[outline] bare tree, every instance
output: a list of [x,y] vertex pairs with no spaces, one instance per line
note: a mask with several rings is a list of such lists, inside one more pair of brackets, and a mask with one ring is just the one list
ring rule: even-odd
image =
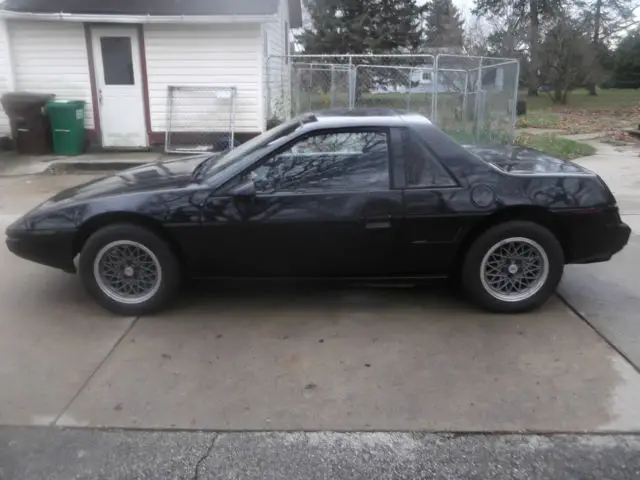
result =
[[590,95],[597,96],[596,85],[601,78],[603,71],[602,64],[603,58],[606,54],[608,44],[616,40],[620,33],[640,23],[635,17],[635,12],[640,6],[639,0],[576,0],[576,6],[583,11],[583,15],[585,28],[589,30],[595,53],[589,75],[585,82]]
[[539,83],[538,74],[539,66],[540,30],[541,21],[555,16],[561,4],[561,0],[475,0],[475,13],[484,15],[489,14],[504,18],[509,11],[516,15],[518,19],[517,25],[526,22],[528,23],[528,30],[527,34],[528,40],[529,66],[529,95],[537,95]]
[[584,27],[584,23],[575,20],[563,15],[557,18],[547,32],[541,45],[540,62],[543,78],[551,87],[553,91],[552,100],[557,103],[566,104],[571,90],[583,85],[593,61],[596,53],[590,37]]
[[467,23],[464,34],[464,49],[467,54],[474,56],[485,56],[489,54],[489,50],[488,41],[490,33],[490,26],[484,21],[477,17],[472,21]]

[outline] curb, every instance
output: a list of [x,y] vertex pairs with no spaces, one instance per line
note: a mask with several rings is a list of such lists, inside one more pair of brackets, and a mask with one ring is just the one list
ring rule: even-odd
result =
[[45,172],[50,172],[53,170],[79,170],[91,172],[99,171],[118,171],[125,170],[147,164],[148,162],[131,161],[129,162],[107,162],[85,161],[56,161],[49,163],[46,167]]

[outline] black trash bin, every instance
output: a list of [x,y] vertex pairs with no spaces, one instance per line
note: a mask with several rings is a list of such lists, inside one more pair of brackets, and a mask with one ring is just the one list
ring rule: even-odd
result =
[[46,103],[54,98],[54,94],[42,94],[26,92],[11,92],[3,95],[0,101],[5,112],[10,120],[12,136],[15,150],[20,154],[37,155],[53,153],[50,124],[45,109]]

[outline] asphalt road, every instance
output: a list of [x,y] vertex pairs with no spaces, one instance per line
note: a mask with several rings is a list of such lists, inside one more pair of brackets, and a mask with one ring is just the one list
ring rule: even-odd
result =
[[[72,276],[19,260],[0,247],[0,460],[0,479],[116,478],[218,478],[638,478],[640,417],[640,345],[638,273],[640,245],[636,236],[627,249],[607,264],[568,268],[559,296],[538,312],[515,316],[483,314],[447,290],[346,288],[307,289],[223,288],[205,285],[182,297],[169,311],[155,317],[117,318],[97,308]],[[30,207],[64,187],[89,179],[89,176],[0,178],[0,228]],[[435,434],[393,433],[401,431],[429,431]]]
[[100,431],[86,429],[60,430],[48,428],[2,428],[0,432],[0,479],[56,480],[195,479],[303,479],[312,480],[435,479],[522,480],[539,479],[570,480],[634,480],[640,477],[640,437],[624,435],[462,435],[389,432],[383,433],[212,433],[186,432]]

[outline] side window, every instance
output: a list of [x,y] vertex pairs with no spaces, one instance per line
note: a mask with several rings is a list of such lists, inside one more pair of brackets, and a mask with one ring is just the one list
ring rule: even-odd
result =
[[413,132],[405,131],[403,135],[406,156],[405,161],[406,184],[408,188],[418,188],[449,187],[458,185],[455,181],[433,156],[429,150],[425,147],[415,138]]
[[272,157],[248,173],[248,178],[254,181],[257,193],[289,192],[302,193],[317,193],[337,191],[372,190],[383,190],[389,188],[389,161],[387,133],[376,131],[361,131],[357,132],[341,132],[313,135],[305,138],[286,150]]

